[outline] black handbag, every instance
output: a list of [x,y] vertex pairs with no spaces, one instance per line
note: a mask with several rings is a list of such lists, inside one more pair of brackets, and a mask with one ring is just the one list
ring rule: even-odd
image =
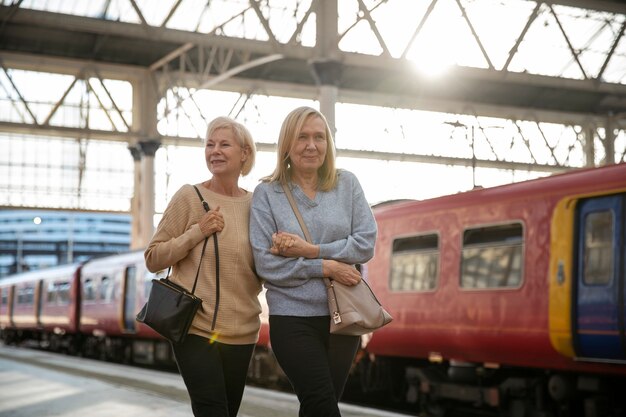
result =
[[[197,311],[202,306],[202,300],[194,295],[199,275],[200,268],[207,244],[208,238],[205,237],[200,260],[191,292],[169,280],[170,267],[166,278],[152,280],[152,285],[148,300],[136,317],[137,321],[145,324],[173,343],[182,343],[186,336]],[[216,234],[213,234],[216,258],[216,275],[219,280],[219,254]],[[194,187],[206,211],[210,211],[208,204],[202,197],[198,189]]]

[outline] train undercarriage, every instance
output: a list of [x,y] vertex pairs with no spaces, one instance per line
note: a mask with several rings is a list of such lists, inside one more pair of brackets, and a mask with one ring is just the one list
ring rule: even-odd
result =
[[359,389],[364,397],[401,404],[403,409],[413,411],[424,417],[483,415],[502,417],[615,417],[626,416],[626,379],[602,375],[591,375],[535,369],[525,369],[501,367],[491,368],[469,363],[433,362],[383,358],[375,358],[371,356],[366,356],[356,365],[353,377],[358,380]]

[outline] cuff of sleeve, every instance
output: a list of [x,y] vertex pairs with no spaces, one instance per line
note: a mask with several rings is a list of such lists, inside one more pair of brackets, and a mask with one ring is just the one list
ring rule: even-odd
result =
[[309,274],[313,277],[323,277],[323,273],[322,260],[321,258],[319,259],[315,259],[309,260],[309,264],[308,268],[310,269]]
[[334,259],[333,254],[336,254],[341,248],[342,247],[334,248],[333,243],[330,243],[326,244],[319,244],[319,253],[318,258],[321,259]]
[[198,224],[193,224],[190,228],[187,233],[189,234],[190,238],[190,244],[191,248],[192,248],[197,245],[200,241],[204,240],[205,237],[200,228]]

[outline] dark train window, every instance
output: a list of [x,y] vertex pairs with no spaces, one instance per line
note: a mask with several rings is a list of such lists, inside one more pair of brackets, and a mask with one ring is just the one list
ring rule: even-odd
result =
[[585,219],[584,256],[584,270],[583,283],[590,285],[601,285],[609,283],[613,274],[614,221],[613,214],[611,211],[590,213]]
[[394,291],[427,291],[436,289],[438,277],[439,254],[438,237],[435,233],[430,235],[413,236],[394,240],[391,260],[390,289]]
[[523,241],[523,229],[521,223],[510,224],[469,229],[464,232],[463,239],[461,274],[461,287],[471,289],[498,288],[508,288],[521,286],[522,271]]

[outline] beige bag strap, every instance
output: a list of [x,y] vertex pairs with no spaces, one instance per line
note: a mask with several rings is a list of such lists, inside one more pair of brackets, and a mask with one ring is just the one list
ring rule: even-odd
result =
[[311,237],[307,227],[296,204],[295,200],[288,184],[284,180],[281,181],[281,185],[294,212],[307,241],[310,243],[312,243]]
[[[305,236],[305,238],[309,243],[313,243],[308,229],[296,204],[295,200],[288,184],[282,179],[281,185],[285,193],[295,215]],[[332,283],[330,279],[326,277],[324,277],[327,286],[332,286]]]

